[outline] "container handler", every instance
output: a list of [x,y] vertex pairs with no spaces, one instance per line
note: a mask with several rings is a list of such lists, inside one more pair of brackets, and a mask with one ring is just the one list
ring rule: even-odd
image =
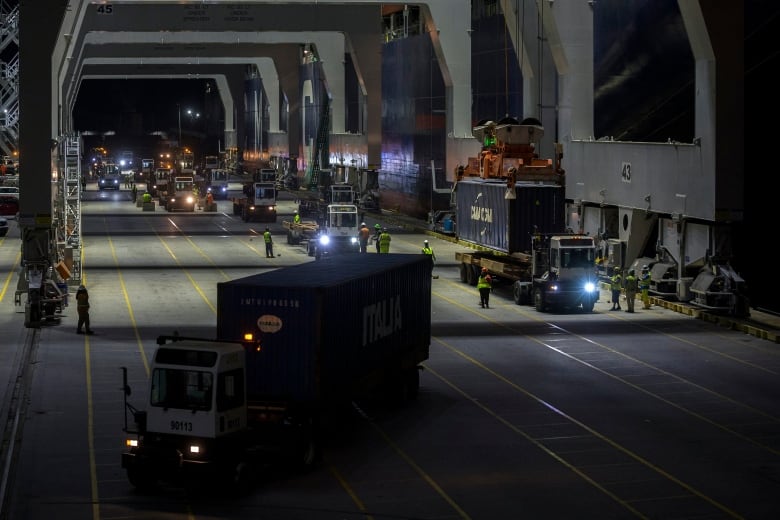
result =
[[476,285],[479,271],[484,267],[497,282],[508,281],[513,284],[513,299],[518,304],[534,304],[538,311],[576,309],[591,312],[599,295],[595,264],[595,244],[592,237],[565,232],[564,170],[560,166],[560,146],[554,159],[540,159],[535,152],[535,143],[545,134],[541,125],[536,119],[527,119],[520,123],[508,117],[498,123],[486,121],[473,128],[473,136],[482,142],[481,156],[469,158],[467,165],[456,168],[455,198],[456,222],[458,240],[473,245],[477,252],[456,252],[456,259],[460,266],[460,277],[463,282]]

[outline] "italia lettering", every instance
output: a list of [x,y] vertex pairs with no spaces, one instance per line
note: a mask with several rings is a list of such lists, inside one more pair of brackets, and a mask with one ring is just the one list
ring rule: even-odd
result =
[[477,206],[471,206],[471,220],[482,222],[493,223],[493,210],[490,208],[481,207]]
[[363,313],[363,332],[362,345],[365,346],[388,336],[401,329],[403,325],[402,321],[401,304],[400,295],[387,300],[365,307]]

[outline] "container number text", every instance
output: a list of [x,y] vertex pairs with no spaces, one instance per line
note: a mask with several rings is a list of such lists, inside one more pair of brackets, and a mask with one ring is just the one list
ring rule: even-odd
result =
[[170,421],[170,429],[174,431],[182,431],[189,432],[193,431],[193,425],[191,422],[179,421]]

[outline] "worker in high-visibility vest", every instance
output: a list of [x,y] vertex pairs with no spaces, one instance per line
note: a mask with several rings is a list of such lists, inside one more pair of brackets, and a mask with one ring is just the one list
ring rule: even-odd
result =
[[639,279],[639,288],[644,309],[651,309],[651,304],[649,298],[650,274],[648,265],[643,265]]
[[382,232],[379,236],[379,253],[389,253],[391,238],[390,234],[388,233],[387,228],[382,228]]
[[266,227],[263,236],[265,244],[266,254],[267,258],[274,258],[273,245],[272,236],[270,231],[268,227]]

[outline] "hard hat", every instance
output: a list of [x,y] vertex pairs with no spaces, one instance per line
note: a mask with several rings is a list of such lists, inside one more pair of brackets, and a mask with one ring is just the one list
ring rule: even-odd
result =
[[384,232],[387,232],[387,228],[385,226],[383,229]]
[[362,228],[363,227],[367,225],[365,224],[367,223],[363,222],[360,224]]
[[376,223],[374,227],[376,228],[374,229],[379,229],[381,228],[380,224]]
[[629,270],[628,274],[633,276],[635,274],[635,270],[634,269],[630,269],[632,270]]
[[643,265],[642,268],[642,270],[647,270],[649,269],[648,265]]
[[424,240],[424,244],[428,244],[430,242],[428,240]]

